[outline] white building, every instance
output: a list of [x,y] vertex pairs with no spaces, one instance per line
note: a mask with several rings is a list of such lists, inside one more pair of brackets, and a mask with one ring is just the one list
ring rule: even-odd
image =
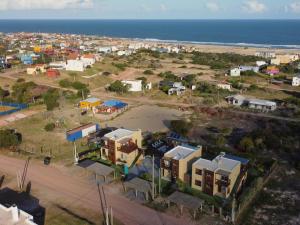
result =
[[280,65],[281,64],[281,60],[278,58],[273,58],[275,59],[271,59],[270,64],[273,65]]
[[110,47],[99,47],[98,50],[99,54],[100,53],[108,54],[112,52],[112,48]]
[[129,87],[129,91],[132,92],[138,92],[142,91],[143,87],[142,84],[142,80],[125,80],[121,82],[125,85],[128,85]]
[[294,75],[292,82],[292,86],[296,86],[296,87],[300,86],[300,74],[295,76]]
[[51,62],[49,65],[49,67],[53,69],[62,70],[66,69],[66,62],[62,61],[57,61],[59,62]]
[[231,85],[229,84],[220,83],[216,85],[218,86],[217,87],[220,89],[227,90],[231,90]]
[[93,55],[85,55],[81,57],[81,61],[84,63],[85,67],[87,66],[91,66],[95,64],[96,62],[96,57]]
[[9,208],[6,207],[0,204],[0,224],[3,225],[37,225],[33,220],[33,216],[19,209],[18,208],[18,207],[14,205]]
[[266,65],[268,64],[264,61],[256,61],[256,65],[259,67]]
[[255,56],[265,58],[275,58],[276,57],[276,53],[275,52],[271,52],[264,51],[260,52],[256,52],[255,55]]
[[85,69],[85,63],[83,61],[79,60],[67,60],[66,70],[69,71],[83,72]]
[[230,70],[230,76],[236,77],[241,75],[241,70],[238,68],[234,68]]

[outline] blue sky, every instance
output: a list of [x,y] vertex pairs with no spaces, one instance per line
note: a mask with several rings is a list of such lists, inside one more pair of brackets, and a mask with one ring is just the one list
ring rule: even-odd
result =
[[300,0],[0,0],[0,19],[16,19],[25,18],[30,19],[34,18],[55,19],[147,19],[300,19]]

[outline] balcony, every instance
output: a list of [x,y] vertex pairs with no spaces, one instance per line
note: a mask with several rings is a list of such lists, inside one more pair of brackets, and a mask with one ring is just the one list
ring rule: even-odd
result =
[[128,154],[129,154],[137,150],[138,150],[138,146],[134,143],[130,142],[126,144],[125,144],[118,148],[118,151]]
[[222,180],[224,179],[218,180],[217,178],[216,183],[216,185],[226,186],[226,187],[230,186],[230,182],[231,184],[230,180]]

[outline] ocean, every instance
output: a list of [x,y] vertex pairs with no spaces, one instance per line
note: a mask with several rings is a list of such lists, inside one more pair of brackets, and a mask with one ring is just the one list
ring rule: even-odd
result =
[[35,32],[97,35],[110,37],[159,40],[170,42],[175,42],[194,43],[219,45],[242,46],[264,47],[275,48],[296,48],[300,49],[300,20],[0,20],[0,32],[8,33],[17,32]]

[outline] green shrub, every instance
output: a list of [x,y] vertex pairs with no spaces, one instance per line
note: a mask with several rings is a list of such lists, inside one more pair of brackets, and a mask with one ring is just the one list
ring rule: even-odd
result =
[[145,75],[153,75],[155,73],[151,70],[146,70],[142,73]]
[[49,123],[45,125],[44,129],[48,132],[53,131],[55,128],[55,124],[53,123]]
[[59,80],[59,85],[64,88],[71,87],[72,86],[72,82],[68,79],[64,79],[60,81]]

